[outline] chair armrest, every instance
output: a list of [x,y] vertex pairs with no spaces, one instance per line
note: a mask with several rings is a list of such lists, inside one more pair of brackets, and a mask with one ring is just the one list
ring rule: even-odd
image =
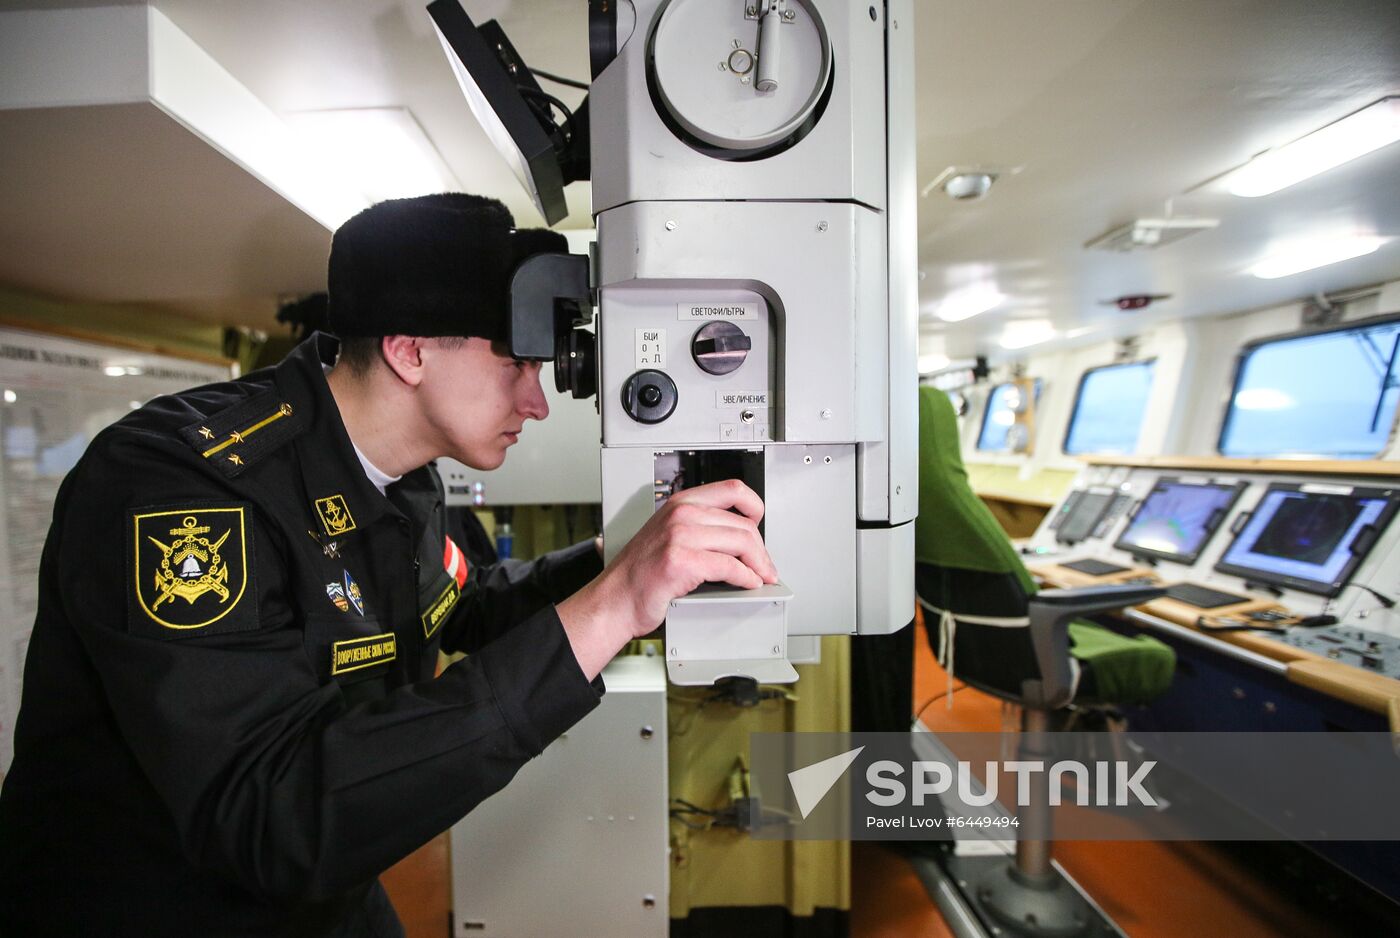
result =
[[1073,698],[1075,684],[1068,639],[1068,626],[1073,619],[1142,604],[1165,595],[1166,591],[1162,586],[1111,585],[1041,591],[1030,598],[1028,611],[1032,643],[1041,678],[1023,682],[1022,697],[1026,706],[1043,709],[1056,709],[1067,705]]

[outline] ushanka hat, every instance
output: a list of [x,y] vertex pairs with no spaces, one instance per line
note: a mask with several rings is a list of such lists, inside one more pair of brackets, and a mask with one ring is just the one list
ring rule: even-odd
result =
[[481,337],[494,341],[508,341],[511,277],[519,263],[533,254],[568,251],[565,237],[547,229],[516,229],[510,212],[496,199],[462,193],[445,193],[379,202],[343,223],[333,236],[328,273],[329,315],[332,330],[341,337],[400,335]]

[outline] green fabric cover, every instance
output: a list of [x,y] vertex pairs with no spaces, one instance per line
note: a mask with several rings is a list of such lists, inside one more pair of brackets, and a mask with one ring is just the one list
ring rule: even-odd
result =
[[[971,488],[961,456],[956,412],[947,395],[934,387],[920,387],[919,512],[915,525],[917,562],[947,569],[1013,575],[1028,597],[1036,593],[1036,585],[995,517]],[[1148,702],[1168,689],[1175,666],[1175,654],[1169,646],[1150,636],[1127,637],[1089,622],[1077,621],[1070,625],[1071,654],[1093,672],[1094,701],[1130,704]]]
[[1175,654],[1171,648],[1155,638],[1145,635],[1128,637],[1089,622],[1077,621],[1068,625],[1072,656],[1091,669],[1094,676],[1094,692],[1080,697],[1080,702],[1106,702],[1120,704],[1145,704],[1158,697],[1170,687],[1175,667]]
[[936,566],[1016,576],[1029,596],[1036,587],[991,511],[972,490],[962,461],[956,411],[946,394],[934,387],[920,387],[919,492],[919,511],[916,521],[915,561]]

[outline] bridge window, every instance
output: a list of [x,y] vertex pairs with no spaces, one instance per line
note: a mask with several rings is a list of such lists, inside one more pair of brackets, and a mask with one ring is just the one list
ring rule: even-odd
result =
[[[1020,399],[1021,390],[1015,382],[1006,382],[995,386],[989,393],[976,448],[980,452],[1004,452],[1008,450],[1007,435],[1016,420],[1017,412],[1023,409]],[[1041,380],[1037,378],[1033,384],[1033,398],[1038,402],[1041,390]]]
[[1350,459],[1375,459],[1387,448],[1400,396],[1397,355],[1400,350],[1400,320],[1393,319],[1334,327],[1323,331],[1255,342],[1243,348],[1237,364],[1234,385],[1219,439],[1218,452],[1231,457],[1308,456]]
[[1136,450],[1153,380],[1156,359],[1103,366],[1086,370],[1081,377],[1063,449],[1066,454],[1133,454]]

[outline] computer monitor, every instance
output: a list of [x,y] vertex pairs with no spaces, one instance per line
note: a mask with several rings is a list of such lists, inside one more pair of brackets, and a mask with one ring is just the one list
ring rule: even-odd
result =
[[1186,564],[1194,563],[1248,483],[1192,482],[1176,478],[1160,478],[1143,501],[1115,545],[1119,549],[1148,560],[1164,559]]
[[1337,595],[1369,552],[1397,510],[1397,490],[1343,486],[1274,483],[1268,489],[1215,568],[1254,581],[1327,596]]
[[1083,540],[1092,534],[1115,495],[1112,490],[1097,491],[1089,490],[1083,492],[1060,524],[1056,532],[1056,540],[1066,544],[1073,544]]

